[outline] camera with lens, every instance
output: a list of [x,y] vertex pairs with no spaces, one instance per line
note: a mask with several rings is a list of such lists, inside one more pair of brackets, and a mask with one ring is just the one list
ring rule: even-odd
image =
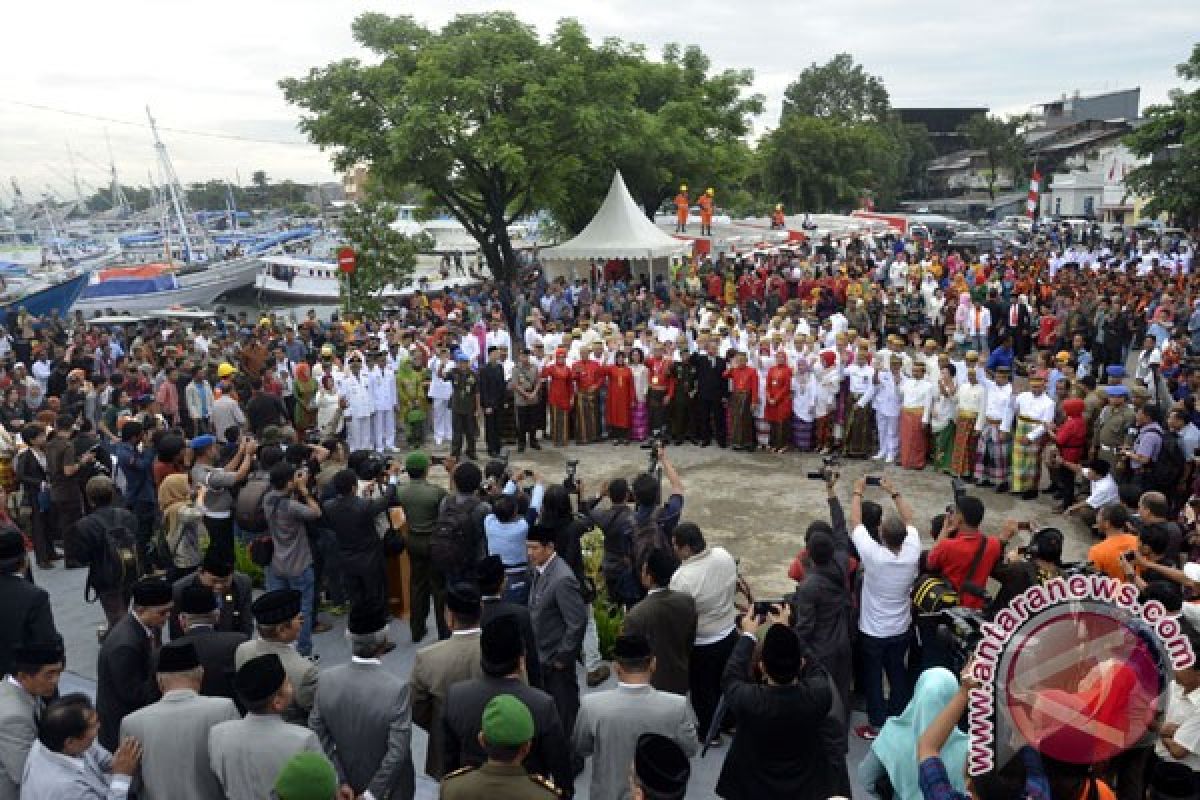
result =
[[659,468],[661,455],[666,444],[665,439],[654,439],[651,443],[649,453],[649,460],[647,472],[650,474],[656,473]]
[[788,607],[793,606],[794,595],[785,595],[776,600],[765,600],[755,601],[752,608],[752,616],[760,620],[764,620],[772,613],[777,613]]
[[811,471],[807,472],[807,479],[812,480],[820,480],[828,482],[838,474],[837,469],[840,465],[840,461],[837,455],[822,456],[822,468],[818,471]]
[[959,606],[955,606],[939,611],[939,623],[937,629],[938,638],[954,656],[958,665],[965,665],[983,637],[982,627],[984,620],[981,612]]
[[577,491],[578,485],[576,478],[577,470],[579,464],[579,460],[568,460],[566,463],[566,476],[563,482],[564,487],[571,492]]

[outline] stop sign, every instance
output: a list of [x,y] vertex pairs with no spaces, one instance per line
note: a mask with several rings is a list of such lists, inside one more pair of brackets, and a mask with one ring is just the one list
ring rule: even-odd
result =
[[337,255],[337,259],[339,270],[344,273],[349,274],[354,273],[356,266],[356,254],[353,248],[347,246],[339,249]]

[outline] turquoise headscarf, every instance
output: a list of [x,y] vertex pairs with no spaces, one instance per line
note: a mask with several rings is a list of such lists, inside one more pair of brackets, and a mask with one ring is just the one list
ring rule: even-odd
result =
[[[919,737],[951,700],[960,686],[953,672],[937,666],[924,671],[917,680],[913,697],[901,715],[887,720],[871,749],[885,769],[898,800],[923,800],[918,780],[917,744]],[[942,747],[940,755],[951,783],[957,791],[966,793],[965,770],[968,746],[968,736],[956,727]]]

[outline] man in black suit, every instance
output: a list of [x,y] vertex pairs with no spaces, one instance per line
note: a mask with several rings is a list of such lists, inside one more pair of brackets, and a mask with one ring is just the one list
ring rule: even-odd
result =
[[[799,638],[789,626],[790,613],[784,610],[764,618],[751,614],[742,618],[740,635],[725,668],[721,683],[730,713],[737,721],[737,730],[718,779],[716,794],[728,800],[748,800],[765,797],[786,797],[798,800],[823,800],[831,795],[835,765],[829,763],[823,727],[836,698],[826,671],[804,659]],[[753,683],[753,659],[759,627],[768,620],[772,623],[763,641],[761,663],[766,683]]]
[[483,677],[454,684],[448,690],[443,719],[444,731],[444,763],[447,774],[464,766],[480,766],[487,760],[479,739],[483,711],[491,699],[502,694],[514,695],[529,709],[534,721],[534,734],[524,766],[528,773],[550,777],[559,789],[571,796],[574,779],[568,751],[569,734],[564,732],[553,699],[541,690],[525,685],[520,678],[524,662],[517,619],[512,615],[502,615],[483,625],[480,642]]
[[493,346],[488,349],[488,360],[480,372],[479,398],[484,417],[485,438],[489,456],[494,458],[500,455],[501,449],[500,420],[506,396],[507,386],[499,348]]
[[238,646],[249,639],[240,632],[216,630],[216,626],[219,616],[217,598],[211,590],[201,585],[194,585],[184,589],[176,607],[185,631],[182,640],[192,642],[204,672],[200,690],[201,695],[234,699],[233,675],[236,671],[235,654]]
[[[324,503],[322,509],[326,526],[334,532],[346,595],[351,607],[387,607],[387,595],[385,557],[382,541],[376,529],[376,518],[397,503],[395,487],[390,485],[385,489],[372,479],[370,483],[365,484],[372,493],[370,497],[359,496],[359,473],[347,468],[335,474],[332,482],[335,496]],[[367,464],[364,469],[373,469]]]
[[47,592],[34,584],[26,577],[28,562],[24,536],[13,526],[0,531],[0,675],[11,674],[13,649],[25,643],[54,641],[58,637]]
[[[215,630],[239,632],[249,639],[254,633],[254,619],[251,609],[253,594],[252,580],[246,574],[235,571],[235,564],[232,556],[210,546],[198,571],[178,579],[173,585],[173,600],[177,609],[184,590],[192,586],[202,586],[211,590],[217,599],[219,612]],[[172,640],[182,637],[184,632],[178,614],[173,612],[170,619],[170,635]]]
[[490,555],[480,561],[476,567],[477,583],[480,591],[482,604],[481,625],[485,626],[490,621],[502,616],[513,616],[517,621],[524,652],[524,663],[528,684],[539,689],[542,684],[542,674],[528,608],[513,602],[503,600],[505,573],[503,562],[498,555]]
[[655,689],[686,696],[689,689],[689,663],[697,625],[697,615],[695,601],[691,595],[669,589],[669,583],[675,571],[675,560],[662,549],[652,549],[640,565],[640,579],[648,594],[627,613],[623,627],[624,634],[643,634],[650,643],[657,664],[650,682]]
[[98,656],[96,707],[100,720],[99,742],[111,752],[116,750],[121,722],[126,715],[158,700],[160,696],[156,678],[156,653],[161,644],[161,630],[166,623],[172,606],[172,587],[165,580],[147,577],[133,586],[131,610],[112,627],[105,638]]
[[728,395],[728,383],[724,375],[726,368],[725,359],[718,354],[718,338],[711,334],[705,343],[705,352],[693,354],[689,359],[695,376],[696,400],[693,407],[697,434],[701,446],[708,446],[715,435],[718,445],[723,448],[727,446],[726,418],[724,404]]
[[1028,304],[1028,298],[1024,295],[1020,295],[1014,302],[1010,303],[1003,315],[1004,329],[1013,338],[1014,348],[1014,356],[1021,361],[1028,357],[1031,351],[1033,335],[1032,324],[1032,312]]

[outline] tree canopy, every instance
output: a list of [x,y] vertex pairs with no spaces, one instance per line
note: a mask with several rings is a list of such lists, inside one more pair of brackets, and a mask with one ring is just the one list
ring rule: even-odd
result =
[[367,200],[344,215],[341,224],[342,231],[356,253],[356,268],[352,274],[339,273],[339,288],[344,310],[348,313],[377,313],[382,306],[381,293],[386,285],[401,287],[408,283],[415,269],[418,249],[433,246],[422,236],[411,238],[399,233],[390,226],[397,216],[397,209],[389,204]]
[[747,70],[709,75],[709,59],[697,48],[668,47],[661,62],[648,61],[642,47],[610,38],[594,46],[578,22],[564,19],[546,41],[509,12],[459,15],[437,32],[423,27],[410,17],[365,13],[352,25],[356,40],[381,58],[374,64],[349,58],[280,82],[288,101],[306,110],[301,125],[314,143],[334,151],[334,164],[342,170],[359,163],[369,164],[375,184],[384,187],[415,183],[427,189],[432,203],[449,211],[478,242],[493,274],[504,280],[515,273],[515,260],[507,229],[519,216],[547,208],[566,229],[579,230],[598,206],[615,168],[620,168],[633,195],[649,213],[671,194],[676,181],[710,182],[746,167],[749,151],[743,139],[763,100],[742,93],[753,77]]
[[[1150,106],[1144,111],[1145,124],[1125,137],[1125,143],[1135,155],[1153,158],[1149,163],[1136,167],[1125,178],[1129,191],[1151,198],[1145,210],[1150,216],[1166,212],[1178,223],[1185,226],[1193,224],[1200,218],[1200,87],[1189,92],[1179,89],[1171,91],[1168,104]],[[1188,61],[1176,66],[1177,74],[1187,82],[1200,81],[1200,44],[1196,44]]]
[[985,177],[990,198],[995,201],[995,191],[1001,170],[1007,170],[1015,187],[1019,183],[1025,171],[1025,144],[1020,132],[1028,120],[1025,116],[1011,116],[1007,118],[978,114],[971,117],[961,128],[971,148],[983,151],[988,165]]
[[866,72],[861,65],[855,64],[850,53],[840,53],[824,65],[812,64],[801,72],[798,78],[787,87],[784,94],[782,115],[786,117],[793,114],[824,119],[845,124],[874,123],[886,122],[891,111],[889,95],[881,79]]

